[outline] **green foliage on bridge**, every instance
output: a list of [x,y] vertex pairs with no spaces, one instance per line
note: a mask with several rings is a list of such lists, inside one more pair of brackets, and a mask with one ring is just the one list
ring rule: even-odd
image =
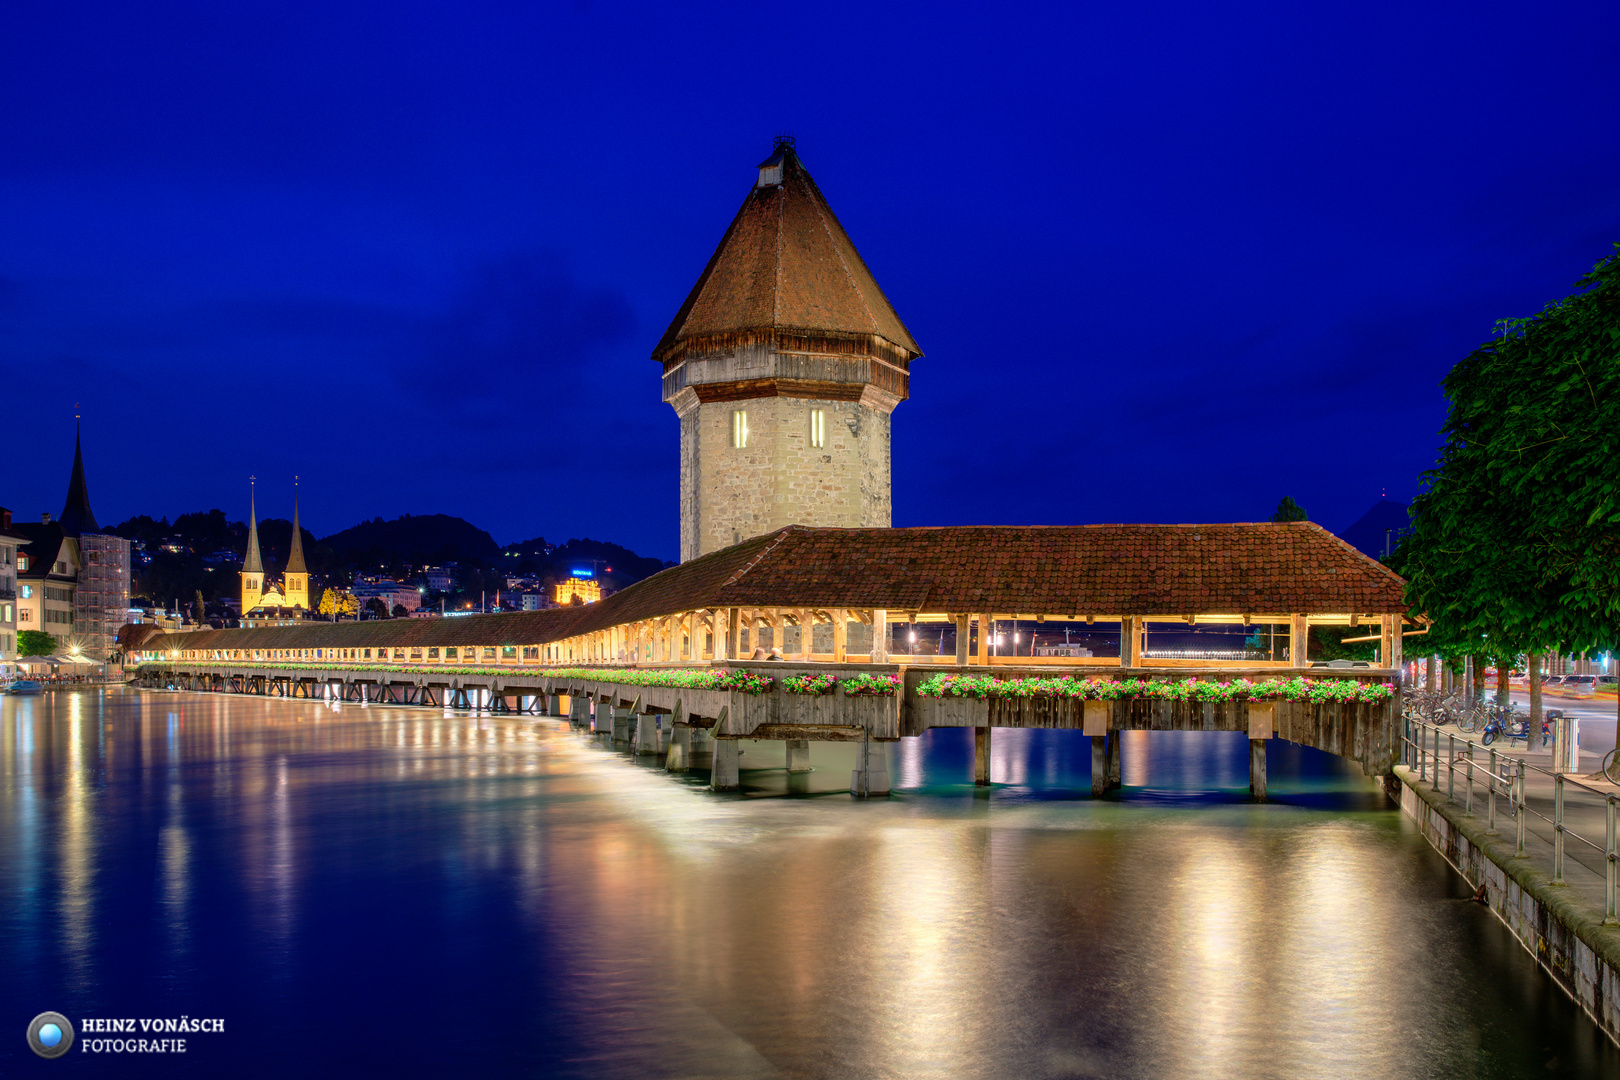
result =
[[1241,678],[1224,681],[1197,678],[1156,680],[1130,679],[1119,681],[1066,677],[998,678],[986,675],[939,673],[919,683],[918,692],[923,697],[1013,698],[1022,697],[1070,698],[1107,701],[1136,699],[1208,702],[1259,700],[1307,701],[1317,705],[1338,702],[1380,703],[1391,699],[1395,690],[1390,683],[1361,683],[1352,678],[1307,679],[1303,677],[1254,681]]

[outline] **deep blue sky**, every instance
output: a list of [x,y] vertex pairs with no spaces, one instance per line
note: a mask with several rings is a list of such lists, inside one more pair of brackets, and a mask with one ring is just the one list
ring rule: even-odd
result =
[[943,6],[282,3],[10,4],[0,19],[0,355],[9,379],[9,474],[0,499],[24,517],[62,508],[74,401],[82,401],[93,504],[103,523],[217,506],[243,516],[248,473],[258,474],[261,514],[286,515],[293,473],[302,474],[306,525],[322,536],[371,515],[461,514],[503,539],[591,535],[669,558],[677,554],[676,424],[648,355],[747,191],[775,132],[786,131],[925,352],[894,422],[895,524],[1260,520],[1286,492],[1329,528],[1345,527],[1380,495],[1408,498],[1438,444],[1439,378],[1504,316],[1527,314],[1560,295],[1620,237],[1620,148],[1613,97],[1620,5],[1605,3]]

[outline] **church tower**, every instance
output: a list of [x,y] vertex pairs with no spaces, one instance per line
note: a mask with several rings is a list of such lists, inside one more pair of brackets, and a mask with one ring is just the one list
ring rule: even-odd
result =
[[59,517],[59,523],[65,535],[78,537],[84,534],[98,534],[102,532],[90,506],[83,462],[81,436],[76,425],[75,452],[66,501]]
[[241,578],[241,613],[243,617],[259,606],[264,589],[264,573],[256,525],[256,502],[250,486],[250,527]]
[[286,606],[309,612],[309,579],[302,546],[297,499],[295,493],[295,505],[289,556],[283,580],[283,590]]
[[681,560],[687,560],[789,524],[850,527],[890,527],[890,414],[908,395],[909,363],[922,355],[796,154],[792,138],[778,138],[740,210],[652,355],[662,365],[664,398],[680,416]]

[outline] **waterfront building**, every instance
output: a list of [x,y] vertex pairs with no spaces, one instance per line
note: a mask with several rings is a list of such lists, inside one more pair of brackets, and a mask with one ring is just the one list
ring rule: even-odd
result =
[[680,418],[680,557],[683,562],[787,525],[886,527],[892,523],[890,492],[891,413],[908,395],[909,363],[923,355],[801,162],[791,139],[779,138],[714,253],[651,356],[662,365],[663,396]]
[[0,665],[9,670],[17,658],[16,641],[18,604],[17,557],[19,545],[27,542],[27,536],[12,528],[11,511],[0,507]]
[[80,436],[76,431],[75,452],[64,508],[57,519],[43,513],[40,523],[19,523],[13,528],[27,540],[16,554],[16,629],[52,633],[65,648],[77,647],[84,656],[104,660],[116,649],[117,633],[126,620],[129,605],[130,545],[127,539],[103,533],[90,506]]

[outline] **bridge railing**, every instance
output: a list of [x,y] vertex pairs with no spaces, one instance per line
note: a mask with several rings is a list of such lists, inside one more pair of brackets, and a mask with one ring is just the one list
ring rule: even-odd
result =
[[[1401,763],[1417,774],[1419,785],[1431,785],[1432,793],[1442,792],[1442,771],[1447,802],[1457,805],[1458,772],[1462,772],[1464,813],[1474,815],[1476,785],[1487,806],[1487,833],[1496,833],[1501,802],[1516,831],[1516,857],[1527,857],[1526,840],[1533,820],[1543,824],[1536,834],[1553,845],[1551,872],[1555,886],[1565,884],[1567,842],[1572,840],[1602,859],[1605,895],[1605,925],[1620,925],[1620,794],[1598,788],[1573,775],[1533,763],[1524,756],[1501,752],[1495,747],[1407,715],[1403,719]],[[1605,833],[1602,842],[1583,835],[1566,820],[1572,807],[1596,810],[1601,805]],[[1536,784],[1541,801],[1550,797],[1550,814],[1537,807],[1528,794],[1530,784]],[[1476,759],[1481,750],[1489,757],[1485,762]]]

